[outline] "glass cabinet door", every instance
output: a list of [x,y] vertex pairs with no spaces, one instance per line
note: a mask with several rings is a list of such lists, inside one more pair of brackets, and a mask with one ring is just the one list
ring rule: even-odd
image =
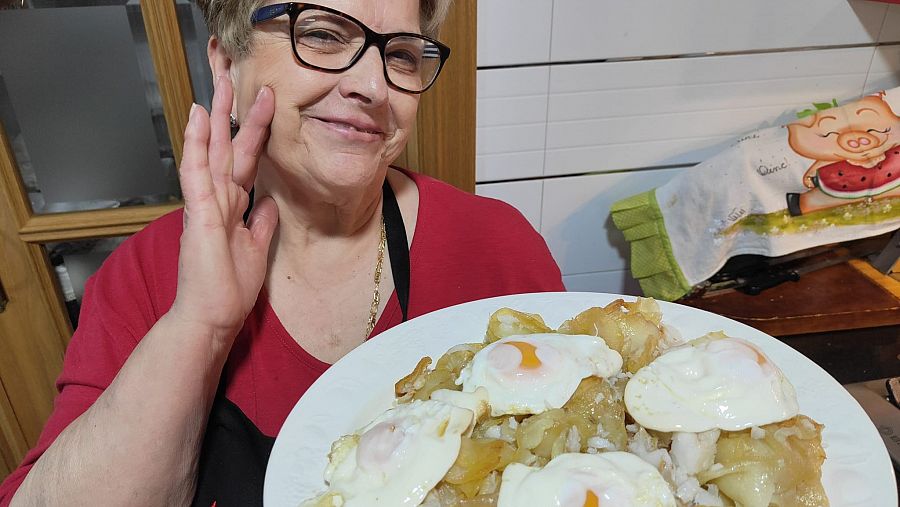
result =
[[0,10],[0,116],[34,214],[174,202],[180,199],[175,160],[141,8],[136,2],[99,0],[78,2],[44,1],[24,2],[29,8]]
[[[206,56],[208,34],[198,8],[186,0],[0,0],[0,481],[17,466],[27,450],[36,443],[56,396],[55,383],[72,330],[83,284],[114,246],[156,218],[181,207],[176,171],[183,145],[183,133],[192,101],[209,107],[212,82]],[[401,164],[473,191],[475,170],[475,67],[476,1],[454,2],[442,37],[455,51],[440,80],[421,101],[416,129]]]
[[[0,480],[18,464],[27,449],[35,444],[51,407],[66,345],[77,320],[77,308],[85,280],[119,242],[154,219],[181,206],[177,174],[187,116],[194,96],[179,19],[194,22],[191,6],[165,0],[0,0],[0,288]],[[194,39],[207,36],[195,27],[189,29]]]

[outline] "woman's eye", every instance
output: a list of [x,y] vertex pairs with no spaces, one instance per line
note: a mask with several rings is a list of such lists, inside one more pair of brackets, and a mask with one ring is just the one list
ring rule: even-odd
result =
[[388,58],[392,64],[396,64],[401,65],[406,68],[418,68],[419,58],[408,51],[393,51],[388,54]]
[[342,41],[338,35],[332,32],[319,29],[321,30],[313,30],[304,32],[299,35],[299,40],[301,40],[305,43],[316,44],[320,45],[323,44],[329,44],[342,43]]

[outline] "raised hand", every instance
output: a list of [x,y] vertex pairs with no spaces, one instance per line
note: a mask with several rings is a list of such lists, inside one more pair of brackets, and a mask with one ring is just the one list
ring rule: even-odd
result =
[[210,115],[198,105],[193,105],[185,134],[184,150],[180,170],[180,182],[185,203],[184,230],[181,240],[177,294],[172,309],[177,319],[193,325],[199,324],[230,344],[255,303],[266,273],[269,246],[278,218],[278,208],[270,197],[258,199],[246,224],[241,220],[249,202],[249,191],[255,179],[259,157],[267,138],[274,111],[274,97],[271,89],[262,86],[235,139],[231,140],[229,118],[233,94],[231,83],[227,77],[219,77],[217,81]]

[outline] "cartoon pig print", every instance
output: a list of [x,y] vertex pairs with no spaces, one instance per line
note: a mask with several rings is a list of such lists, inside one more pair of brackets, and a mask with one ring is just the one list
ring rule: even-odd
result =
[[873,198],[900,197],[900,117],[896,116],[880,94],[866,97],[848,105],[821,110],[787,126],[789,133],[789,144],[794,151],[802,156],[815,160],[803,176],[803,183],[809,190],[802,193],[787,193],[788,213],[795,216]]

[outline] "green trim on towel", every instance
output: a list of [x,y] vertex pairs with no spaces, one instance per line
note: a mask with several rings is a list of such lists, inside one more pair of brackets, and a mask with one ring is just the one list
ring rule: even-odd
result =
[[631,273],[638,281],[645,295],[651,297],[670,301],[675,300],[690,292],[692,287],[686,280],[675,259],[669,238],[665,229],[664,220],[655,195],[655,189],[615,202],[611,208],[611,216],[616,227],[620,229],[631,246]]

